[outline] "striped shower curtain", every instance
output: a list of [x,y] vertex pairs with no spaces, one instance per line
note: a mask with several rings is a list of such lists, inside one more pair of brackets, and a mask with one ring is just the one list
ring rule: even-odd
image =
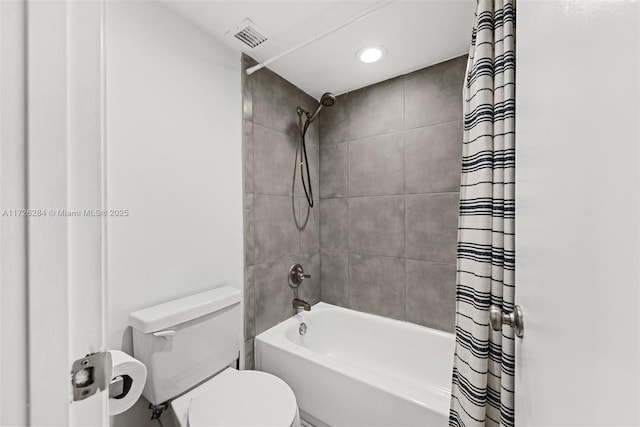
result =
[[456,337],[449,426],[514,426],[514,331],[509,327],[503,325],[502,332],[494,332],[489,323],[489,306],[494,303],[508,313],[514,309],[514,252],[515,108],[515,0],[478,0],[464,89],[464,133],[457,258]]

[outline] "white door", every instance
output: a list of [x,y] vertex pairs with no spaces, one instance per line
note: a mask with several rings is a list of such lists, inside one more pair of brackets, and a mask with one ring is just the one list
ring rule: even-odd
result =
[[104,426],[108,424],[107,393],[103,392],[79,402],[71,403],[70,372],[73,361],[90,353],[105,349],[106,299],[104,295],[105,283],[105,216],[89,216],[88,210],[105,209],[104,172],[104,65],[103,54],[104,3],[100,0],[88,1],[60,0],[47,2],[32,1],[26,2],[27,50],[27,142],[26,171],[27,205],[33,215],[27,218],[28,334],[29,424],[36,425]]
[[25,5],[23,1],[0,1],[0,211],[0,306],[0,425],[25,425],[27,421],[27,386],[26,382],[27,364],[26,241],[26,218],[12,215],[14,210],[25,206],[26,188],[25,167],[25,64]]
[[640,274],[640,210],[640,130],[640,3],[634,2],[530,1],[520,0],[517,5],[517,143],[516,232],[517,280],[516,301],[525,312],[525,337],[517,343],[516,426],[616,426],[640,424]]

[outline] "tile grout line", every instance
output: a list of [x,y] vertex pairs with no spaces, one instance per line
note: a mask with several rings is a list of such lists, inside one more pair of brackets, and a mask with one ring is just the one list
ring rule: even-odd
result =
[[[250,91],[251,89],[251,113],[250,117],[251,129],[251,142],[252,172],[251,176],[252,182],[252,192],[251,196],[252,200],[251,221],[252,225],[251,229],[252,253],[253,272],[252,276],[253,282],[254,300],[253,302],[254,338],[257,333],[257,285],[255,275],[256,253],[255,228],[256,228],[255,213],[256,198],[255,175],[256,152],[255,148],[256,144],[255,132],[254,113],[255,84],[253,76],[247,76],[245,81],[247,84],[251,82]],[[254,367],[255,365],[255,354],[253,359]]]
[[453,266],[457,266],[457,263],[454,261],[451,262],[434,260],[429,260],[418,258],[409,257],[394,255],[389,255],[375,254],[363,252],[352,252],[348,253],[343,251],[337,251],[329,249],[323,249],[322,251],[332,254],[347,255],[357,255],[370,257],[389,258],[408,261],[415,261],[427,263],[432,264]]
[[256,285],[255,270],[255,266],[251,266],[252,275],[251,273],[252,278],[253,294],[253,308],[252,306],[253,314],[253,335],[252,339],[255,338],[256,334],[257,312],[257,292]]
[[[381,194],[363,195],[344,197],[327,197],[320,200],[342,199],[353,198],[378,198],[389,197],[412,196],[420,196],[441,195],[445,195],[458,194],[460,191],[444,191],[440,192],[430,192],[422,193],[392,194]],[[285,197],[284,195],[279,197]]]
[[350,269],[351,247],[351,235],[350,231],[351,225],[350,192],[349,177],[350,164],[349,160],[351,139],[350,131],[351,119],[349,111],[350,100],[351,98],[349,92],[346,93],[346,100],[347,104],[345,110],[347,129],[346,152],[347,150],[346,159],[346,182],[347,214],[347,274],[345,287],[346,287],[345,291],[346,303],[347,308],[351,308],[350,297]]
[[[333,254],[346,255],[350,254],[353,255],[360,255],[373,257],[388,258],[392,258],[403,259],[409,261],[414,261],[427,262],[431,264],[449,265],[453,266],[457,265],[456,261],[441,261],[430,259],[407,257],[409,256],[376,254],[367,252],[349,252],[323,248],[321,251],[326,252]],[[266,262],[268,263],[259,264],[257,265],[271,264],[271,262]]]
[[406,146],[405,142],[406,128],[406,90],[407,80],[406,75],[403,78],[403,120],[402,143],[402,147],[403,155],[402,153],[403,169],[403,271],[404,275],[403,278],[403,291],[404,289],[403,301],[404,315],[403,319],[407,321],[407,291],[406,268],[407,242],[406,224],[407,220],[407,211],[406,196],[407,192],[406,169]]
[[431,127],[441,125],[459,122],[463,122],[463,118],[462,116],[459,118],[433,123],[422,125],[411,127],[405,127],[404,130],[407,131],[413,131],[417,130]]
[[317,210],[318,214],[316,219],[317,221],[317,242],[318,246],[317,250],[318,254],[318,288],[319,301],[322,301],[322,272],[321,231],[322,217],[320,209],[321,197],[321,165],[322,133],[321,131],[322,127],[322,114],[318,118],[318,167],[318,203]]
[[[302,229],[301,231],[300,227],[296,226],[298,233],[298,248],[297,252],[299,256],[301,252]],[[302,209],[301,204],[302,204],[300,199],[297,200],[298,221],[302,220],[301,219],[301,215]],[[293,197],[295,200],[295,195]],[[294,219],[294,224],[295,222],[295,217]]]
[[407,306],[407,262],[406,258],[403,258],[403,269],[404,277],[403,275],[404,287],[404,320],[408,322],[407,315],[408,311]]
[[[369,140],[386,136],[394,135],[399,134],[403,134],[408,131],[413,131],[431,127],[441,125],[459,122],[463,122],[463,117],[459,117],[461,118],[434,123],[412,127],[407,127],[403,122],[403,127],[400,129],[388,132],[380,133],[358,138],[351,140],[353,142],[363,143]],[[325,144],[328,146],[343,144],[348,141],[337,141],[335,142]]]

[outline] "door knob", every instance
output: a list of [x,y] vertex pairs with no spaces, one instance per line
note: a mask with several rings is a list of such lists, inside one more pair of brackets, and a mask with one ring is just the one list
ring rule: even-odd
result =
[[507,313],[502,311],[500,307],[495,305],[491,305],[489,311],[490,320],[491,326],[494,331],[501,331],[503,325],[507,325],[512,327],[516,336],[523,337],[524,327],[522,309],[517,305],[514,306],[514,311]]

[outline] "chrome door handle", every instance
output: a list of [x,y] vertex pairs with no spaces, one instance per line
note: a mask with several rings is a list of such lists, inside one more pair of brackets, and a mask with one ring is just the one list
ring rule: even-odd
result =
[[502,312],[501,308],[495,305],[491,305],[489,311],[490,324],[494,331],[501,331],[503,325],[507,325],[512,327],[516,336],[523,337],[524,328],[523,315],[522,309],[517,305],[514,306],[514,310],[510,313]]

